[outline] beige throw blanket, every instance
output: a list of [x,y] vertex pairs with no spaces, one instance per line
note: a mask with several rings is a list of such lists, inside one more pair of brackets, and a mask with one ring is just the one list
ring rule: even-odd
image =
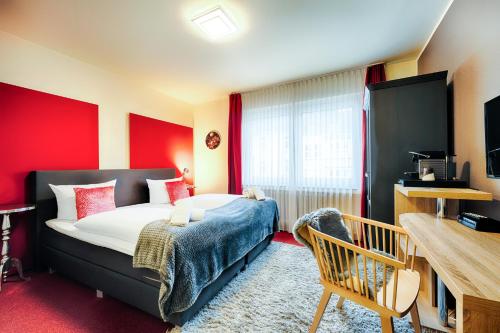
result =
[[[135,251],[133,259],[133,268],[147,268],[159,273],[161,281],[167,281],[167,257],[172,250],[172,242],[168,240],[174,236],[168,229],[168,225],[162,220],[159,220],[146,225],[141,232]],[[164,310],[164,305],[169,294],[165,283],[161,283],[158,305],[163,319],[165,317]]]

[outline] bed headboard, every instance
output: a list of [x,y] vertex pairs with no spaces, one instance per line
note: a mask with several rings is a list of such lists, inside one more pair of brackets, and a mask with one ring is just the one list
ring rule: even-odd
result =
[[121,169],[99,170],[74,170],[52,171],[35,171],[30,174],[28,179],[29,193],[29,202],[36,204],[36,209],[35,214],[36,218],[35,225],[35,266],[40,269],[40,234],[45,221],[56,218],[57,214],[57,204],[54,194],[48,184],[60,185],[69,184],[87,184],[104,182],[115,179],[117,180],[115,191],[115,201],[117,206],[123,206],[149,202],[149,194],[146,179],[169,179],[175,177],[175,169],[171,168],[166,168],[162,169]]

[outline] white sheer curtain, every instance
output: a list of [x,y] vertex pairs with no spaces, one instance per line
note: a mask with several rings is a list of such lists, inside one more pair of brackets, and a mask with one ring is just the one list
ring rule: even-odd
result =
[[361,173],[361,142],[362,106],[365,70],[359,69],[271,87],[242,94],[242,176],[243,186],[260,186],[267,195],[276,199],[280,208],[281,228],[290,232],[295,221],[304,214],[322,207],[335,207],[346,213],[357,213],[355,197],[360,187]]

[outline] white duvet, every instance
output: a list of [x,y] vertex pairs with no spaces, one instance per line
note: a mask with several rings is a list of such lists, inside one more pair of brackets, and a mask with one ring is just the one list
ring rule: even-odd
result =
[[140,232],[145,225],[151,222],[159,220],[169,220],[171,214],[172,206],[168,204],[158,205],[151,205],[138,205],[122,207],[113,210],[88,216],[79,220],[74,225],[80,230],[85,232],[114,238],[131,243],[137,243]]
[[209,210],[207,209],[212,209],[220,207],[238,198],[242,197],[241,195],[221,194],[200,194],[202,195],[197,195],[187,198],[175,201],[175,205],[180,207],[189,206],[195,208]]
[[[75,227],[87,233],[110,237],[134,244],[137,243],[140,233],[144,226],[154,221],[161,220],[169,221],[174,207],[169,204],[140,204],[129,206],[121,207],[111,211],[96,214],[85,217],[74,224]],[[240,197],[239,195],[217,194],[203,194],[180,200],[175,203],[176,206],[204,209],[213,209],[224,205]]]

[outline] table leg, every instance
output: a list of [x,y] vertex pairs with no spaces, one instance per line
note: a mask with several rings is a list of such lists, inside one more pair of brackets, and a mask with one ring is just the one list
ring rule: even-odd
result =
[[2,289],[3,276],[3,272],[4,266],[5,266],[3,260],[0,264],[0,292]]
[[1,261],[2,271],[1,270],[2,277],[1,277],[4,281],[6,277],[8,269],[7,264],[9,260],[9,250],[10,228],[10,218],[8,214],[3,215],[2,230],[2,253],[1,251],[2,257]]
[[30,277],[25,277],[24,275],[21,261],[17,258],[12,258],[10,259],[13,267],[16,268],[19,278],[24,281],[29,281],[30,279]]
[[22,262],[18,259],[9,257],[9,252],[10,248],[9,244],[10,236],[10,227],[11,227],[9,214],[4,214],[2,224],[2,249],[1,253],[2,257],[0,263],[0,291],[4,282],[7,282],[7,276],[10,269],[12,265],[17,271],[20,279],[25,281],[29,281],[31,279],[29,277],[25,277],[23,273]]
[[[448,311],[446,301],[446,287],[441,279],[437,275],[437,294],[438,316],[440,324],[446,327],[448,326]],[[446,199],[442,198],[438,198],[436,202],[437,204],[437,218],[444,218],[446,215]]]
[[436,202],[437,204],[437,217],[442,218],[444,218],[446,215],[446,199],[442,198],[438,198]]
[[1,285],[6,279],[9,268],[9,250],[10,228],[10,219],[9,214],[3,214],[2,231],[2,251],[1,253],[2,257],[0,263],[0,292],[1,290]]
[[447,327],[448,325],[448,310],[446,300],[446,287],[442,280],[441,280],[438,275],[437,280],[437,289],[438,297],[437,295],[438,311],[438,315],[439,321],[441,325]]

